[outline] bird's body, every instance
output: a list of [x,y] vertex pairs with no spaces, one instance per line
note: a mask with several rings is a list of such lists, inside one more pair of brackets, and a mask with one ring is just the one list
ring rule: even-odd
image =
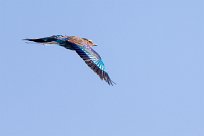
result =
[[85,38],[81,38],[77,36],[67,36],[57,35],[53,35],[53,36],[42,38],[30,39],[26,39],[24,40],[32,41],[37,43],[48,44],[57,44],[68,49],[76,51],[77,53],[85,62],[93,71],[97,73],[97,74],[101,79],[106,81],[109,85],[113,85],[114,83],[110,78],[108,74],[105,70],[105,67],[100,56],[97,52],[92,49],[93,46],[97,46],[92,41]]

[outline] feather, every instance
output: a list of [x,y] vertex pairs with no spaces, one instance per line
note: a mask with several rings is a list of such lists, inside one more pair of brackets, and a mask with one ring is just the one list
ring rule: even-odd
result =
[[103,63],[101,58],[98,53],[91,48],[92,47],[87,46],[83,46],[72,43],[71,45],[73,48],[77,53],[85,62],[100,78],[101,80],[105,80],[109,85],[111,85],[115,84],[110,78],[108,74],[105,70],[105,66],[104,63]]

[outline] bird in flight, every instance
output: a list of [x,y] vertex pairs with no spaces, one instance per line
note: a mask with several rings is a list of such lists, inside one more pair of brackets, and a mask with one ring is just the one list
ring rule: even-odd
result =
[[100,79],[105,81],[110,85],[116,84],[110,79],[110,78],[108,74],[105,70],[105,66],[100,56],[97,52],[92,49],[93,46],[97,46],[90,40],[85,38],[81,38],[77,36],[67,36],[57,35],[53,35],[53,36],[41,38],[27,39],[23,39],[25,40],[43,44],[43,45],[48,44],[58,44],[58,45],[74,51],[76,51],[76,52],[85,62],[100,78]]

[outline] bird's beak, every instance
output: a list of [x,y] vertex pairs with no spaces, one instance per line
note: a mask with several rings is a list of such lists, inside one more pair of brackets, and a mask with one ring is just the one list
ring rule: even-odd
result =
[[99,46],[96,44],[94,44],[94,46]]

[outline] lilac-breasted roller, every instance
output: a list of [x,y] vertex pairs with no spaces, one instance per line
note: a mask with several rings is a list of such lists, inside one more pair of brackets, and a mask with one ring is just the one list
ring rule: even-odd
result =
[[110,78],[108,74],[105,70],[105,66],[100,56],[97,52],[92,49],[93,46],[97,46],[92,41],[85,38],[81,38],[77,36],[67,36],[57,35],[53,35],[53,36],[41,38],[29,39],[23,39],[25,40],[32,41],[37,43],[48,44],[57,44],[66,48],[67,49],[74,50],[85,62],[93,71],[97,73],[101,80],[105,80],[109,85],[111,85],[115,84]]

